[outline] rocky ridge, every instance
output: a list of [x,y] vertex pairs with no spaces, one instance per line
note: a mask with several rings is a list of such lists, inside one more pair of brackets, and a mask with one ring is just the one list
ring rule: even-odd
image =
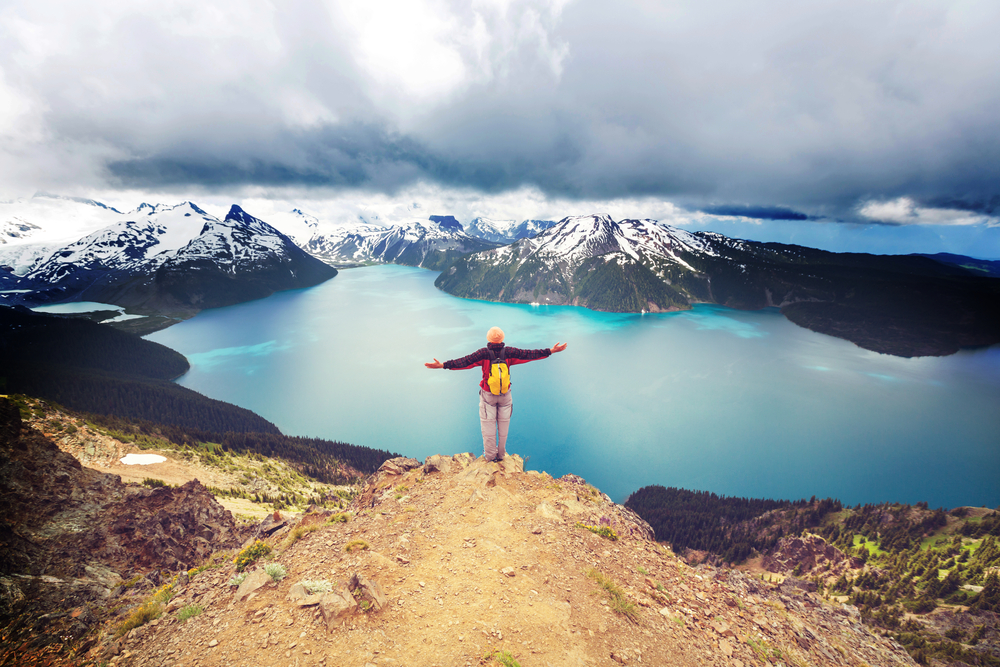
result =
[[[16,405],[4,399],[0,401],[0,630],[0,665],[16,655],[21,664],[29,664],[29,656],[42,662],[64,653],[64,644],[84,651],[97,637],[93,634],[109,607],[126,605],[129,597],[159,584],[162,572],[174,572],[206,561],[216,550],[238,546],[245,538],[231,516],[197,480],[176,488],[151,489],[124,485],[119,477],[87,468],[35,429],[23,428]],[[82,648],[74,643],[84,637]]]
[[[827,602],[800,588],[778,589],[737,571],[689,567],[652,539],[650,526],[575,475],[554,479],[543,473],[524,471],[521,458],[511,454],[500,464],[461,454],[429,457],[425,462],[397,458],[386,462],[351,505],[353,516],[345,523],[318,511],[277,529],[265,539],[275,547],[270,564],[281,564],[288,576],[277,581],[260,573],[263,560],[247,569],[250,573],[241,586],[230,585],[233,567],[206,570],[178,590],[161,618],[102,646],[103,655],[120,665],[410,665],[477,665],[500,650],[524,665],[723,665],[734,667],[775,664],[915,665],[897,644],[867,632],[854,608]],[[175,614],[196,604],[203,612],[182,623]]]

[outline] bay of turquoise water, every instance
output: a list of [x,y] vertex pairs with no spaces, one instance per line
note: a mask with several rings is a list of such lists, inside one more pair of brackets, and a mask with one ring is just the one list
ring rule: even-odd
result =
[[434,453],[483,452],[477,412],[479,371],[426,370],[424,362],[457,358],[484,346],[486,330],[495,324],[507,332],[507,344],[524,348],[550,347],[559,340],[569,344],[565,353],[512,368],[514,411],[507,449],[528,459],[527,467],[556,475],[577,473],[619,502],[641,486],[659,484],[734,496],[777,498],[835,497],[848,504],[928,501],[931,506],[1000,505],[1000,346],[938,358],[905,359],[862,350],[851,343],[796,327],[773,309],[748,313],[709,305],[671,314],[609,314],[574,307],[522,306],[460,299],[436,290],[432,271],[389,265],[346,270],[324,284],[226,308],[214,309],[147,337],[187,355],[192,369],[177,382],[204,394],[248,408],[272,421],[286,434],[328,438],[398,452],[421,460]]

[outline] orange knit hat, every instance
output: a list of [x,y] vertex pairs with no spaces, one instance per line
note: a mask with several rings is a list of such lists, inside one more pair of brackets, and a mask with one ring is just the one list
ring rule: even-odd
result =
[[498,327],[494,326],[487,333],[487,338],[488,342],[495,343],[499,343],[503,341],[505,335],[503,331]]

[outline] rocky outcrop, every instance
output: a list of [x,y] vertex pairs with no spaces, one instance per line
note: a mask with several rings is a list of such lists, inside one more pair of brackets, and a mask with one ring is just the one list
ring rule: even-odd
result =
[[[91,609],[104,607],[123,592],[122,580],[132,579],[131,588],[150,588],[164,580],[159,571],[172,572],[201,564],[211,553],[240,545],[244,536],[232,517],[196,479],[178,488],[150,489],[122,484],[120,477],[86,468],[38,431],[22,424],[17,406],[0,397],[0,628],[19,655],[71,643],[83,636],[98,619]],[[0,651],[0,663],[5,664],[5,651]]]
[[[238,546],[244,539],[233,518],[196,479],[178,488],[147,488],[124,485],[119,477],[83,467],[74,457],[61,451],[53,442],[33,429],[18,429],[18,436],[0,443],[0,514],[3,518],[3,532],[10,537],[0,548],[0,574],[16,573],[62,577],[86,577],[89,564],[98,563],[120,573],[165,570],[173,571],[198,564],[215,550]],[[13,433],[17,408],[4,399],[0,401],[14,409],[4,408],[4,421],[0,426],[4,433]]]
[[525,665],[720,665],[731,667],[786,664],[898,667],[915,664],[897,643],[867,631],[856,608],[824,601],[804,585],[778,588],[745,573],[706,566],[689,567],[651,537],[650,528],[576,475],[559,478],[524,469],[521,458],[511,453],[499,464],[463,454],[429,457],[425,462],[396,458],[382,467],[352,504],[349,521],[320,521],[321,513],[307,515],[267,540],[276,548],[270,558],[288,573],[284,579],[265,581],[250,594],[228,583],[235,566],[203,572],[193,581],[202,591],[170,605],[203,604],[205,613],[184,623],[168,617],[144,633],[128,636],[117,664],[285,665],[300,664],[401,666],[419,663],[447,665],[489,664],[487,657],[503,650]]
[[859,558],[848,556],[839,549],[829,544],[820,536],[809,534],[800,537],[783,537],[772,551],[764,556],[761,565],[767,571],[782,574],[792,574],[804,578],[815,576],[831,577],[835,578],[848,571],[863,568],[865,563]]

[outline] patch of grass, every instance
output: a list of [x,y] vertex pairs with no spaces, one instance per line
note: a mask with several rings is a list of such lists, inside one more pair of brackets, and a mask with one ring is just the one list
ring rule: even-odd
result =
[[405,494],[409,491],[409,487],[408,487],[404,485],[397,485],[399,486],[395,487],[395,491],[399,494]]
[[340,513],[334,514],[329,517],[325,523],[327,525],[338,523],[347,523],[351,517],[350,513],[345,513]]
[[649,576],[649,572],[644,568],[645,567],[639,566],[636,568],[639,573],[645,576]]
[[162,586],[153,593],[152,598],[155,602],[164,603],[168,602],[175,594],[172,582]]
[[366,550],[369,548],[369,544],[366,541],[358,539],[360,540],[354,540],[350,542],[345,545],[345,552],[350,553],[356,549],[361,550]]
[[273,581],[278,582],[287,576],[287,571],[285,567],[278,563],[267,563],[264,567],[264,571],[270,576]]
[[183,623],[192,618],[201,614],[204,610],[203,606],[196,604],[192,604],[179,609],[177,616],[179,622]]
[[856,534],[853,537],[853,546],[856,547],[860,544],[863,544],[868,551],[870,556],[880,556],[886,553],[886,552],[879,548],[878,543],[875,541]]
[[514,656],[508,651],[492,649],[483,656],[480,664],[489,667],[521,667]]
[[253,544],[248,546],[238,553],[233,561],[237,570],[241,572],[257,560],[271,553],[273,547],[260,540],[256,540]]
[[133,629],[141,626],[157,618],[162,615],[162,605],[154,600],[150,600],[136,608],[122,624],[118,628],[115,633],[115,637],[120,637]]
[[616,541],[619,539],[615,531],[608,526],[593,526],[577,522],[574,526],[585,529],[604,538],[608,539],[612,541]]
[[619,587],[612,579],[604,575],[592,567],[587,573],[587,577],[592,579],[607,592],[610,602],[611,608],[616,612],[624,616],[633,623],[639,623],[639,618],[638,609],[635,603],[628,600],[624,590]]
[[281,549],[282,551],[286,550],[305,535],[309,533],[317,531],[321,526],[320,524],[311,524],[306,526],[300,525],[292,529],[282,544]]
[[142,484],[143,485],[150,488],[155,488],[167,487],[171,486],[164,481],[159,479],[147,477],[143,479]]
[[783,653],[780,649],[773,647],[764,639],[756,639],[752,637],[747,637],[746,641],[754,653],[763,660],[780,659],[783,657]]

